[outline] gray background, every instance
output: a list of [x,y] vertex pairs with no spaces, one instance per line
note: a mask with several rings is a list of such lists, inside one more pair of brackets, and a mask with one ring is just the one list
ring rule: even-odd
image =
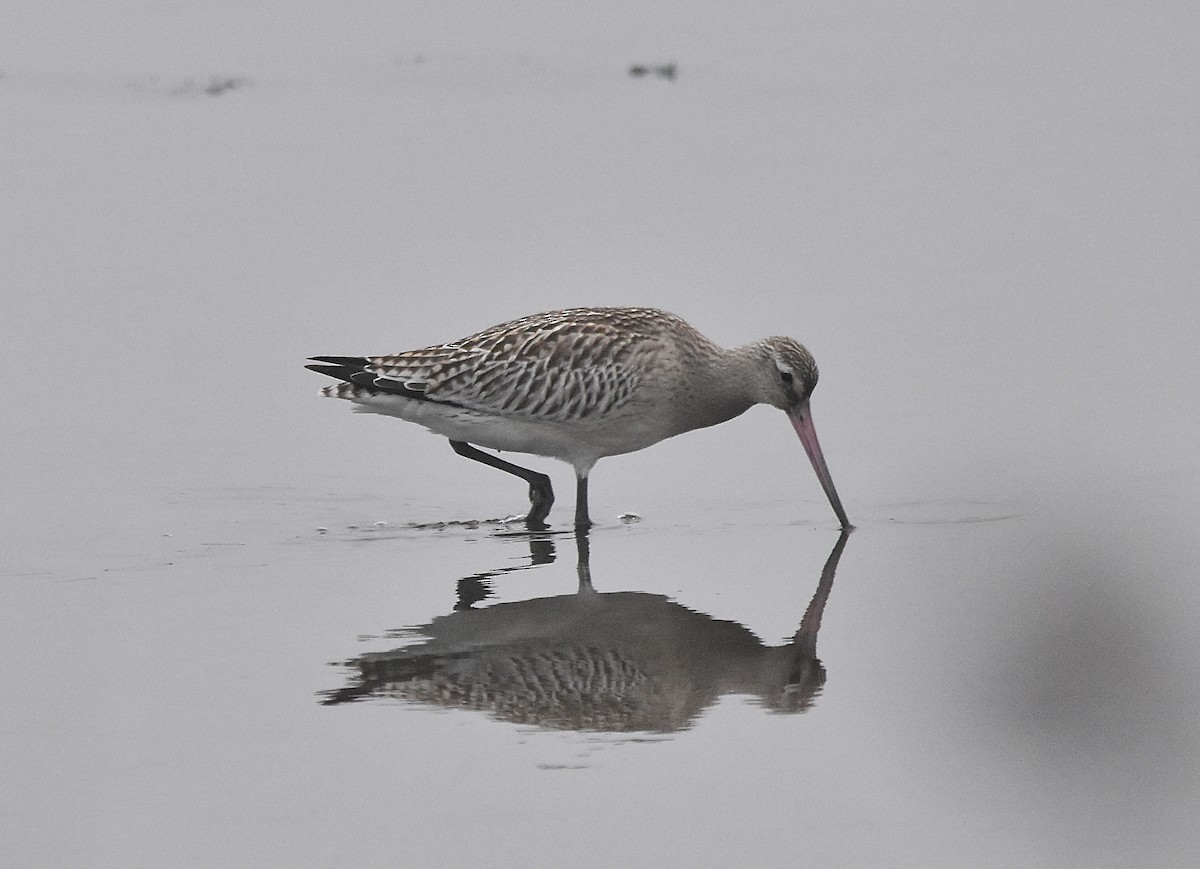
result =
[[[11,866],[651,865],[1184,866],[1196,851],[1200,475],[1197,328],[1200,11],[1191,3],[609,3],[592,10],[556,3],[8,2],[0,17],[0,339],[7,365],[0,414],[0,752],[0,853]],[[387,633],[449,612],[459,577],[529,563],[528,543],[494,525],[415,528],[411,524],[499,517],[523,509],[522,485],[457,457],[426,431],[317,398],[321,378],[299,367],[308,355],[388,352],[452,339],[513,316],[577,304],[651,304],[673,310],[725,345],[786,333],[808,344],[823,369],[813,411],[836,483],[854,521],[819,642],[829,681],[811,711],[789,717],[727,695],[681,732],[638,736],[554,731],[396,701],[320,707],[319,693],[347,683],[341,660],[398,645]],[[599,464],[592,477],[592,570],[597,589],[651,591],[779,642],[795,630],[837,530],[786,418],[760,407],[731,423]],[[573,592],[574,548],[563,537],[553,563],[497,576],[490,604]],[[532,458],[559,483],[558,527],[570,521],[570,470]],[[631,63],[679,63],[676,81],[627,76]]]

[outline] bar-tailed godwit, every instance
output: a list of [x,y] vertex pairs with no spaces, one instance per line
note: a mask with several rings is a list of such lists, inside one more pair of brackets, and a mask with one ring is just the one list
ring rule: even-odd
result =
[[590,526],[587,499],[588,474],[600,458],[636,451],[683,432],[727,422],[758,403],[782,408],[791,420],[842,528],[851,527],[820,449],[808,404],[819,375],[813,356],[792,338],[771,337],[729,350],[718,346],[676,315],[650,308],[572,308],[534,315],[495,326],[461,340],[390,355],[358,357],[318,356],[308,368],[344,381],[324,388],[323,395],[353,401],[356,410],[394,416],[419,424],[448,439],[456,453],[520,477],[529,483],[531,508],[525,520],[532,527],[543,527],[554,499],[550,478],[478,450],[475,446],[556,458],[573,466],[577,478],[576,527]]

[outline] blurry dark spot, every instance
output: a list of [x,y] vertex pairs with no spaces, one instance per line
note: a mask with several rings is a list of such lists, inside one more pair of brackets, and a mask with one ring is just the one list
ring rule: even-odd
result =
[[242,79],[232,78],[223,78],[213,77],[204,90],[205,94],[211,96],[217,96],[231,90],[241,87],[243,83]]
[[661,65],[648,65],[636,64],[629,67],[628,74],[632,77],[638,78],[653,75],[671,81],[675,79],[677,71],[676,63],[672,62]]
[[248,83],[246,79],[226,76],[213,76],[206,82],[189,79],[171,90],[171,94],[175,96],[219,96],[229,91],[242,88]]

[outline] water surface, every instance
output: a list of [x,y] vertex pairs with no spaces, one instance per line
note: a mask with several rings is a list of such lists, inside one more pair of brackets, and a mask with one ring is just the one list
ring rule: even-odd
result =
[[[0,425],[0,662],[3,862],[21,866],[652,865],[1181,866],[1197,850],[1200,512],[1194,324],[1199,320],[1196,171],[1194,12],[1028,4],[990,13],[925,4],[899,11],[859,6],[692,10],[620,3],[589,22],[543,3],[454,17],[441,5],[229,11],[211,3],[149,10],[112,2],[74,11],[31,6],[1,31],[0,266],[7,373]],[[726,345],[787,333],[809,346],[823,370],[812,406],[831,471],[857,529],[828,571],[840,534],[785,417],[767,408],[595,468],[586,572],[570,532],[570,470],[531,458],[561,489],[548,537],[495,521],[523,509],[522,485],[461,458],[425,431],[319,399],[308,355],[391,351],[453,339],[513,316],[577,304],[651,304],[675,311]],[[676,79],[628,76],[629,65],[673,62]]]

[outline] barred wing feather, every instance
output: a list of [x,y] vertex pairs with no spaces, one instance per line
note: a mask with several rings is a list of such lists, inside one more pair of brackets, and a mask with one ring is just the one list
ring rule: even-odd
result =
[[662,346],[649,321],[669,315],[656,312],[627,311],[619,321],[607,310],[588,318],[589,310],[581,309],[531,317],[498,326],[456,342],[392,355],[367,357],[367,369],[384,386],[389,383],[423,395],[429,400],[450,403],[484,413],[564,422],[605,416],[626,404]]

